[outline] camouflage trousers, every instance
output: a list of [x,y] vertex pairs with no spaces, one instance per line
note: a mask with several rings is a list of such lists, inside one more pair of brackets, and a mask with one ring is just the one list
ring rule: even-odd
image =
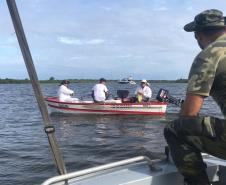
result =
[[[164,131],[164,135],[170,149],[171,155],[178,170],[184,177],[185,181],[189,182],[189,181],[193,184],[209,184],[208,178],[206,172],[206,165],[203,161],[201,154],[201,152],[207,153],[214,156],[224,159],[226,159],[226,121],[224,120],[212,117],[181,117],[173,121],[166,125]],[[196,181],[198,183],[192,183]]]

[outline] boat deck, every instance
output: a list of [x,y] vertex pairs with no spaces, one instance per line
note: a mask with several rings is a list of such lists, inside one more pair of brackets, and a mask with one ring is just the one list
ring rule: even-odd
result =
[[[65,181],[63,180],[68,179],[68,185],[183,185],[183,177],[178,173],[176,168],[175,168],[174,164],[168,161],[159,161],[151,164],[147,161],[142,161],[138,162],[134,162],[126,165],[110,168],[104,169],[101,168],[106,165],[81,171],[52,178],[48,180],[41,185],[63,185]],[[215,182],[214,185],[217,183],[217,185],[225,185],[225,181],[219,182],[219,178],[217,174],[219,167],[215,163],[207,162],[207,169],[209,178],[211,182]]]

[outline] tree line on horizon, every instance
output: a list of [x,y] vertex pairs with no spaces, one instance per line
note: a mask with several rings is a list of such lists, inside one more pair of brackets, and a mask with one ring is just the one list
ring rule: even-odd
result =
[[[27,79],[13,79],[9,78],[1,79],[0,77],[0,84],[23,84],[30,83],[30,80],[26,78]],[[188,81],[187,79],[179,78],[181,79],[173,80],[147,80],[151,83],[187,83]],[[72,83],[87,83],[96,82],[100,79],[66,79],[68,80]],[[53,77],[51,77],[47,80],[39,80],[40,83],[59,83],[63,80],[56,79]],[[109,82],[116,82],[119,80],[106,80]],[[139,80],[135,80],[133,81],[139,82]]]

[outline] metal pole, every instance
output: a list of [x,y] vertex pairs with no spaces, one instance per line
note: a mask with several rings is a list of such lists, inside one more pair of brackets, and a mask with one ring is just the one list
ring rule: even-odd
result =
[[62,157],[60,153],[59,149],[54,132],[55,132],[54,128],[51,123],[51,122],[45,102],[41,90],[38,80],[38,79],[33,62],[32,58],[27,41],[25,35],[16,4],[15,0],[6,0],[12,20],[17,37],[20,47],[24,60],[27,69],[32,85],[34,92],[44,123],[45,127],[45,131],[47,135],[52,152],[55,164],[57,168],[59,174],[66,174],[66,168]]

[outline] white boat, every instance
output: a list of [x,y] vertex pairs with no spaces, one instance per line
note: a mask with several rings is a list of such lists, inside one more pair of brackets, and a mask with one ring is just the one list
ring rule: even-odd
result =
[[135,80],[134,82],[131,76],[127,78],[124,78],[118,81],[118,83],[123,84],[130,84],[135,85],[136,84]]
[[135,85],[136,83],[136,82],[131,80],[131,81],[128,82],[132,85]]
[[103,103],[95,103],[92,101],[87,101],[65,102],[60,102],[57,97],[46,97],[45,100],[47,104],[51,109],[52,112],[70,113],[77,114],[123,114],[130,115],[128,114],[137,115],[163,115],[166,113],[167,103],[163,102],[155,101],[136,103],[124,102],[123,103],[121,99],[119,100],[107,100]]

